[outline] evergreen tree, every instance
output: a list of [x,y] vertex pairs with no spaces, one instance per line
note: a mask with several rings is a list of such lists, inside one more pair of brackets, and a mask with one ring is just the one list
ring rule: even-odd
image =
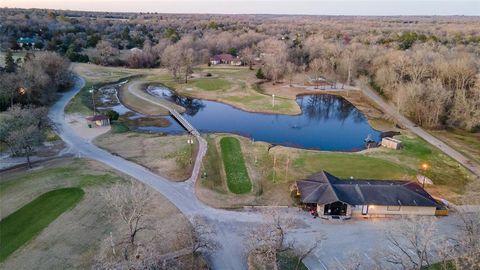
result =
[[13,55],[11,50],[8,50],[5,57],[5,70],[7,73],[11,73],[15,72],[16,68],[16,66],[15,62],[13,58]]
[[266,78],[264,74],[262,69],[260,68],[259,68],[256,74],[256,78],[260,79],[264,79]]

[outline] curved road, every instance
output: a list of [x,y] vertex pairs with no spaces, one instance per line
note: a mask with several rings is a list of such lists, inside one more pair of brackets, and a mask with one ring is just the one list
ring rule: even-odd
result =
[[[49,117],[53,123],[57,133],[74,152],[91,159],[99,161],[152,187],[164,196],[189,218],[199,215],[206,218],[216,233],[215,238],[223,247],[207,255],[213,269],[242,270],[247,268],[246,262],[244,236],[253,228],[265,220],[265,216],[261,212],[243,211],[233,211],[210,208],[195,197],[193,180],[181,183],[172,182],[165,178],[157,175],[142,166],[113,155],[99,148],[76,135],[65,120],[64,109],[68,102],[85,84],[83,79],[78,78],[71,90],[65,93],[56,104],[52,106],[49,112]],[[317,249],[305,259],[306,265],[311,269],[344,269],[342,262],[350,258],[350,252],[356,252],[362,256],[358,259],[362,264],[362,269],[369,269],[374,262],[372,258],[380,251],[390,248],[385,240],[384,229],[389,227],[397,221],[393,219],[361,221],[331,222],[311,219],[305,212],[295,209],[283,209],[281,214],[294,217],[300,225],[295,229],[287,231],[287,237],[295,241],[295,246],[311,245],[318,236],[322,235],[327,237]],[[452,214],[451,216],[439,219],[437,223],[441,235],[450,235],[457,230],[458,220]],[[392,265],[389,265],[388,269],[392,269]]]
[[[157,175],[145,168],[137,164],[113,155],[108,152],[97,147],[88,141],[76,135],[65,120],[64,110],[66,105],[85,84],[83,78],[78,78],[71,90],[63,95],[57,103],[52,106],[49,112],[49,117],[54,125],[56,132],[71,149],[71,151],[86,157],[99,161],[142,182],[150,186],[159,192],[178,208],[185,215],[190,218],[197,215],[207,217],[215,228],[219,239],[234,239],[238,240],[233,231],[229,229],[225,230],[229,226],[224,226],[225,220],[230,223],[237,222],[241,223],[261,220],[258,215],[250,213],[246,213],[242,215],[232,215],[229,211],[214,209],[207,206],[197,199],[194,192],[194,181],[190,181],[179,183],[172,182],[167,179]],[[241,241],[234,241],[229,243],[210,257],[215,269],[244,269],[244,262],[238,254],[244,249]]]

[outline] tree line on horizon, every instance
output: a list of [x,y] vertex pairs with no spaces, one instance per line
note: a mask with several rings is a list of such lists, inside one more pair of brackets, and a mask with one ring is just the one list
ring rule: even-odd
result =
[[306,73],[315,80],[321,78],[333,82],[372,88],[389,100],[405,115],[421,126],[432,129],[450,127],[473,131],[480,130],[480,91],[479,64],[480,21],[470,17],[367,17],[240,15],[182,15],[147,13],[121,13],[7,9],[0,9],[0,17],[3,23],[0,27],[0,45],[3,50],[26,50],[18,47],[18,37],[36,37],[43,46],[26,47],[30,51],[38,49],[55,52],[75,62],[87,61],[102,65],[141,68],[164,67],[170,70],[175,79],[187,81],[195,65],[208,63],[210,58],[216,54],[227,53],[240,57],[250,68],[256,67],[258,76],[274,83],[289,80],[297,73]]

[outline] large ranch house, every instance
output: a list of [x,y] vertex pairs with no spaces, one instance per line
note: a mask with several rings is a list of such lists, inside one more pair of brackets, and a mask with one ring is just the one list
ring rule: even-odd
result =
[[419,185],[413,182],[390,180],[342,180],[324,171],[321,171],[306,178],[296,183],[301,202],[310,207],[315,207],[319,216],[323,218],[334,218],[345,219],[353,216],[374,217],[393,215],[419,215],[432,216],[441,213],[437,210],[443,208],[434,198]]

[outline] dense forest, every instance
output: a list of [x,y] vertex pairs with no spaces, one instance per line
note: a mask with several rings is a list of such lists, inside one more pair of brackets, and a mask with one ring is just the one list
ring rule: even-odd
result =
[[[453,16],[449,17],[389,17],[242,15],[180,15],[149,13],[108,13],[38,10],[0,9],[0,43],[2,51],[51,51],[48,59],[61,55],[73,62],[91,62],[102,65],[126,66],[134,68],[166,67],[178,78],[187,77],[194,65],[207,63],[212,56],[222,53],[228,53],[241,58],[245,64],[251,67],[257,60],[256,68],[261,67],[262,75],[275,84],[295,73],[305,72],[312,77],[324,77],[330,81],[373,88],[395,104],[400,111],[420,125],[429,128],[454,127],[477,132],[480,128],[480,20],[476,17]],[[35,60],[14,63],[8,71],[6,66],[0,80],[8,81],[12,68],[21,77],[33,65],[45,66],[36,62],[46,61],[44,55]],[[12,100],[11,91],[2,86],[2,100]],[[55,58],[57,63],[66,65],[68,61]],[[62,88],[64,81],[54,81],[55,85]],[[43,104],[45,98],[35,98],[37,103]],[[19,42],[20,38],[27,38],[30,42]]]

